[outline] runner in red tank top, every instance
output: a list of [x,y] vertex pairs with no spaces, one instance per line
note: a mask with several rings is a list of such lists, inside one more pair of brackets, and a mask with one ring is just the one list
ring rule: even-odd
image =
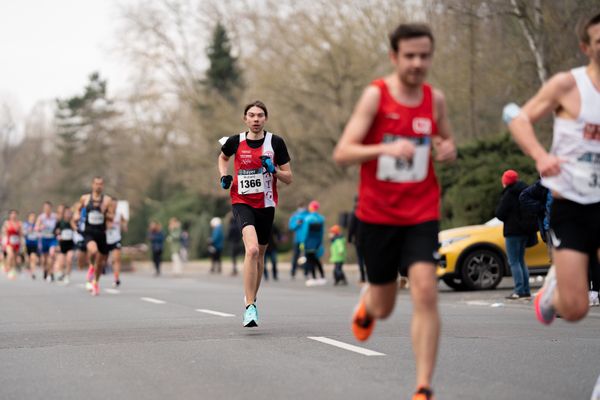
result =
[[7,272],[9,279],[16,279],[16,258],[19,252],[20,246],[22,240],[23,234],[21,223],[18,219],[18,212],[15,210],[9,210],[8,220],[4,223],[1,236],[5,238],[6,242],[4,243],[5,247],[6,255],[5,272]]
[[[249,130],[229,137],[222,147],[218,162],[222,188],[230,191],[233,215],[241,228],[245,248],[244,271],[245,310],[243,324],[246,328],[258,326],[258,316],[255,302],[264,270],[264,259],[273,223],[275,209],[278,200],[277,187],[278,179],[289,185],[292,181],[292,176],[287,149],[282,138],[263,129],[269,115],[266,106],[259,100],[245,106],[243,119]],[[234,176],[227,175],[230,156],[234,156]]]
[[364,256],[369,285],[364,288],[354,314],[352,329],[358,340],[366,340],[373,331],[375,320],[387,318],[393,310],[396,296],[398,272],[409,277],[414,308],[412,323],[412,339],[416,362],[416,391],[413,399],[425,400],[433,398],[431,383],[436,357],[440,331],[440,322],[437,306],[437,281],[435,270],[438,239],[440,191],[434,172],[431,151],[433,147],[436,161],[453,161],[457,155],[447,116],[443,94],[424,83],[433,55],[433,36],[428,26],[417,24],[401,25],[390,34],[390,57],[394,67],[394,73],[382,79],[377,80],[367,87],[357,105],[334,151],[334,159],[339,165],[361,164],[357,216],[360,222],[357,239]]

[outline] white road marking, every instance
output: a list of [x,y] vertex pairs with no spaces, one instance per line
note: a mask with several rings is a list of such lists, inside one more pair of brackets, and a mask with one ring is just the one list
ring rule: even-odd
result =
[[466,303],[467,305],[476,306],[490,306],[491,304],[491,303],[484,301],[480,301],[474,300],[476,301],[467,301]]
[[385,356],[385,354],[353,345],[342,342],[325,337],[308,337],[308,339],[314,340],[323,343],[361,354],[367,356]]
[[156,304],[165,304],[166,302],[162,300],[146,297],[143,297],[139,298],[143,301],[144,301]]
[[113,294],[119,294],[120,292],[119,290],[110,288],[108,288],[104,290],[106,293]]
[[214,315],[224,317],[235,317],[235,315],[234,314],[224,313],[222,312],[205,309],[196,309],[197,312],[199,312]]

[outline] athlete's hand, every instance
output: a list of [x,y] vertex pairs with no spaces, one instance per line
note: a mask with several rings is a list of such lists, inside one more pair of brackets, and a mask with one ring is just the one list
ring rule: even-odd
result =
[[411,160],[413,158],[416,148],[414,143],[408,140],[404,139],[399,139],[392,142],[384,143],[382,152],[385,155],[391,156],[397,159]]
[[566,161],[554,155],[547,153],[536,159],[536,167],[541,177],[549,177],[558,175],[560,172],[560,165]]
[[230,175],[225,175],[220,178],[220,183],[222,188],[227,190],[228,189],[229,189],[233,180],[233,177]]
[[270,157],[266,156],[262,156],[260,157],[261,159],[262,165],[268,173],[274,174],[276,171],[273,162]]
[[436,153],[435,160],[439,162],[447,162],[456,160],[457,154],[456,147],[454,141],[451,139],[446,139],[439,137],[433,137],[433,146]]

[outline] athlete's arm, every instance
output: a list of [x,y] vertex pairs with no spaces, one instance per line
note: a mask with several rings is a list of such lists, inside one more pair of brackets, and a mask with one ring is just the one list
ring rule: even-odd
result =
[[230,157],[226,156],[223,152],[221,152],[218,158],[218,168],[220,176],[221,177],[228,175],[228,164]]
[[105,196],[104,201],[106,205],[105,207],[106,213],[106,217],[107,227],[113,226],[112,225],[112,224],[114,217],[116,205],[116,202],[109,196]]
[[399,158],[411,159],[415,149],[414,144],[409,141],[402,139],[389,143],[385,143],[364,145],[362,143],[370,128],[376,115],[378,109],[380,98],[380,89],[370,84],[364,91],[356,106],[354,111],[347,124],[342,135],[335,148],[333,154],[334,161],[339,165],[343,166],[353,164],[360,163],[374,159],[384,154]]
[[557,157],[548,153],[536,137],[533,124],[543,117],[551,113],[560,107],[560,100],[563,94],[567,91],[574,80],[569,75],[569,73],[560,73],[551,78],[547,83],[543,85],[536,95],[527,102],[522,108],[520,114],[511,121],[508,126],[514,139],[523,151],[535,160],[537,169],[541,176],[550,176],[557,175],[560,171],[560,166],[561,160]]
[[276,174],[277,178],[286,184],[291,184],[293,179],[290,163],[288,161],[288,163],[278,166],[277,172]]
[[436,151],[435,160],[441,162],[455,161],[457,155],[456,148],[449,120],[447,114],[447,107],[444,95],[441,91],[435,90],[434,95],[436,119],[436,124],[438,128],[438,136],[433,139],[434,150]]

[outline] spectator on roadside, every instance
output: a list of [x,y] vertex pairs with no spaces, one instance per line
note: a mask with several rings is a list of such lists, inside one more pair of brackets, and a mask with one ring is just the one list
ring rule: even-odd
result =
[[[320,258],[324,254],[323,242],[325,218],[316,211],[321,207],[318,201],[314,200],[309,203],[308,209],[308,213],[303,219],[302,227],[299,231],[300,248],[304,253],[306,260],[304,267],[304,272],[307,286],[317,285],[322,285],[326,284],[326,280]],[[321,278],[317,281],[316,277],[316,269],[318,269]],[[308,279],[310,273],[313,279]]]
[[509,169],[504,172],[501,179],[503,189],[501,198],[495,212],[496,217],[504,223],[503,232],[505,239],[508,262],[510,266],[515,286],[512,294],[505,298],[513,300],[524,298],[527,299],[531,297],[529,282],[529,272],[524,258],[526,246],[529,239],[529,233],[522,227],[519,197],[520,193],[528,186],[520,180],[517,172]]
[[290,271],[292,279],[294,279],[298,265],[298,260],[301,254],[300,245],[301,241],[300,240],[299,233],[303,223],[304,219],[308,213],[307,209],[304,202],[299,202],[296,210],[291,216],[289,220],[288,227],[289,231],[293,232],[294,236],[293,243],[293,252],[291,262],[291,271]]
[[342,234],[341,227],[336,224],[331,227],[329,231],[329,237],[331,241],[330,250],[330,262],[334,264],[334,285],[342,284],[343,285],[347,285],[347,281],[342,268],[346,258],[346,245],[344,236]]
[[267,265],[267,260],[270,260],[272,265],[272,276],[274,281],[278,280],[277,262],[277,258],[278,244],[281,240],[281,233],[275,224],[273,224],[266,250],[265,254],[264,265],[264,276],[265,280],[269,280],[269,275]]
[[160,223],[156,221],[152,221],[150,224],[148,234],[148,240],[150,241],[150,245],[152,253],[152,259],[154,264],[155,270],[154,276],[157,277],[159,276],[161,272],[160,270],[164,245],[165,237]]
[[213,217],[210,222],[210,226],[212,230],[211,235],[209,246],[209,252],[211,256],[211,264],[210,273],[222,273],[221,262],[221,256],[223,248],[224,242],[224,237],[221,218],[217,217]]
[[182,230],[180,244],[181,244],[180,251],[181,258],[184,263],[188,262],[189,258],[189,248],[190,244],[189,227],[189,222],[185,222],[182,227]]
[[167,240],[170,246],[171,256],[174,274],[179,275],[183,272],[183,268],[180,251],[181,251],[181,240],[182,234],[181,223],[177,218],[173,217],[169,219],[168,231],[169,229]]
[[232,270],[231,275],[236,276],[238,272],[237,269],[237,257],[241,254],[243,249],[242,240],[241,228],[236,218],[232,215],[230,222],[227,236],[227,240],[229,244],[230,251],[232,263]]
[[356,208],[358,201],[358,196],[355,196],[354,208],[350,216],[349,224],[348,229],[348,243],[354,244],[355,249],[357,257],[357,261],[359,269],[360,277],[359,282],[360,286],[366,282],[366,277],[364,261],[363,255],[357,240],[357,233],[359,222],[356,216]]

